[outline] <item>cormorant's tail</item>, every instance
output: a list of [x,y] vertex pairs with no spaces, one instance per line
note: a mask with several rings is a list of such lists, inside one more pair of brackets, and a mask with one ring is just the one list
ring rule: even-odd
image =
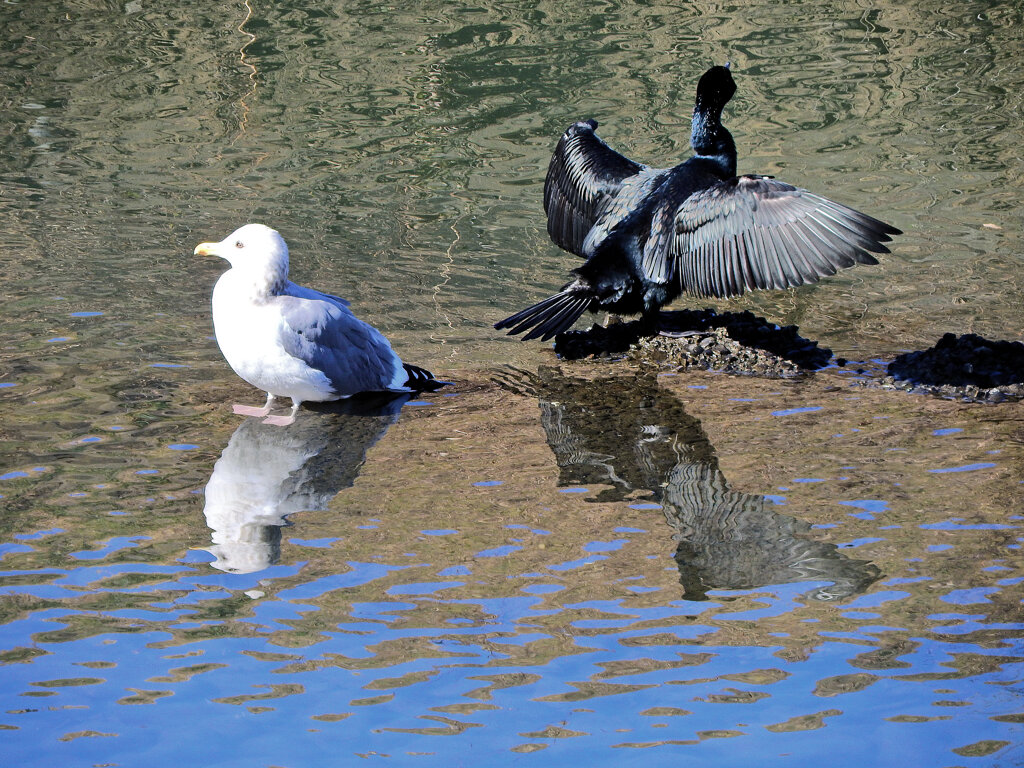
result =
[[449,382],[440,381],[435,379],[432,373],[420,367],[403,362],[403,367],[409,377],[405,386],[414,391],[433,391],[449,384]]
[[496,323],[494,327],[498,329],[511,328],[507,335],[513,335],[529,330],[522,340],[538,338],[545,341],[569,329],[590,306],[594,298],[590,291],[580,289],[577,283],[561,292]]

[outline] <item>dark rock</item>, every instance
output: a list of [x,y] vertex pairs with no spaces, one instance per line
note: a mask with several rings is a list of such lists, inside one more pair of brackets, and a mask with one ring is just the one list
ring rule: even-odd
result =
[[948,332],[930,349],[902,354],[889,364],[887,376],[880,381],[884,387],[937,395],[943,397],[981,402],[996,402],[1024,399],[1024,346],[1021,342],[991,341],[974,334],[956,335]]
[[659,330],[671,335],[655,335],[651,324],[640,321],[614,324],[604,328],[596,325],[587,331],[572,331],[561,334],[555,339],[555,351],[564,358],[575,359],[611,353],[625,355],[637,360],[659,364],[672,364],[684,369],[707,369],[777,378],[795,376],[822,368],[831,361],[831,350],[818,347],[817,342],[800,337],[796,326],[779,327],[749,312],[719,314],[709,309],[659,313]]

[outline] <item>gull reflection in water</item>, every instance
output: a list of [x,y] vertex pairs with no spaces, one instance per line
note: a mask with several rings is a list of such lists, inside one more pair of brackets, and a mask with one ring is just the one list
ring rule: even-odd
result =
[[211,567],[231,573],[251,573],[265,569],[279,560],[281,531],[289,514],[307,510],[322,510],[339,491],[353,484],[369,450],[395,421],[408,395],[397,396],[357,396],[320,409],[302,412],[293,424],[286,427],[263,424],[261,419],[246,418],[236,430],[215,465],[206,489],[204,514],[213,537],[209,551],[216,558]]
[[746,589],[769,585],[809,581],[830,583],[813,590],[809,596],[818,600],[834,600],[861,593],[882,574],[872,563],[847,557],[834,545],[813,540],[809,523],[778,512],[775,504],[764,496],[733,491],[719,468],[713,447],[698,420],[685,412],[683,404],[649,375],[592,380],[567,377],[555,368],[541,368],[537,375],[502,383],[518,391],[527,390],[539,398],[543,427],[560,469],[560,486],[605,485],[592,500],[606,502],[636,499],[637,491],[649,491],[675,533],[677,562],[685,599],[703,600],[711,589]]

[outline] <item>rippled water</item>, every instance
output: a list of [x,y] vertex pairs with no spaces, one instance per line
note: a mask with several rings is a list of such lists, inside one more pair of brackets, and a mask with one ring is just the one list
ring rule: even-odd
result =
[[[710,374],[658,375],[619,363],[556,363],[548,347],[499,337],[489,324],[560,286],[573,260],[547,241],[540,208],[541,182],[554,139],[569,121],[594,116],[610,144],[659,165],[686,154],[693,82],[709,63],[731,59],[740,90],[725,116],[740,148],[740,170],[771,173],[887,219],[907,232],[878,268],[853,270],[810,288],[734,301],[860,361],[929,345],[947,330],[1015,340],[1024,332],[1019,235],[1022,13],[1011,3],[913,3],[882,9],[811,2],[759,6],[423,3],[409,9],[364,3],[178,4],[0,4],[0,240],[4,340],[0,356],[0,762],[13,765],[325,765],[376,757],[392,764],[501,764],[582,755],[595,764],[773,764],[1020,765],[1024,415],[1021,405],[971,406],[854,386],[857,375],[830,370],[802,382],[767,382]],[[207,296],[222,266],[192,259],[192,247],[249,219],[275,225],[291,243],[295,279],[342,293],[410,359],[457,383],[419,400],[304,410],[292,428],[273,428],[231,416],[229,404],[263,399],[229,372],[212,340]]]

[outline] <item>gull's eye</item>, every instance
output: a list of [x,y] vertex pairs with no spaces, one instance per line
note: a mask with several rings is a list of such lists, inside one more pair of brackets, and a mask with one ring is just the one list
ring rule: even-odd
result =
[[238,248],[242,248],[245,246],[244,245],[243,241],[239,240],[238,239],[235,243],[235,247]]

